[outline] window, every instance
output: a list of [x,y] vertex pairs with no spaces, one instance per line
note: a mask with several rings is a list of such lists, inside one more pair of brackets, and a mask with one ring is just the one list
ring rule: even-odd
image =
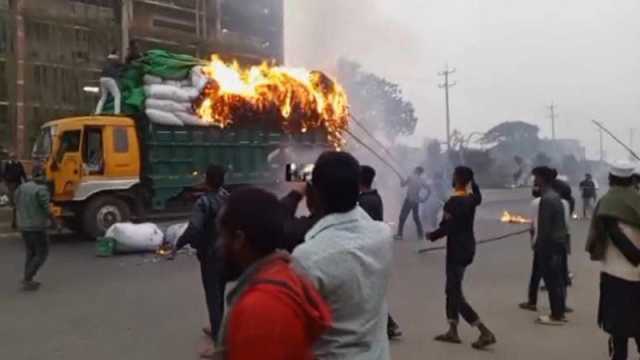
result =
[[63,158],[65,153],[74,153],[79,151],[80,146],[80,142],[81,130],[75,130],[71,131],[64,132],[61,136],[60,145],[56,158],[56,162],[61,162]]
[[126,127],[116,127],[113,134],[114,144],[114,151],[117,153],[125,153],[129,151],[129,145],[127,129]]

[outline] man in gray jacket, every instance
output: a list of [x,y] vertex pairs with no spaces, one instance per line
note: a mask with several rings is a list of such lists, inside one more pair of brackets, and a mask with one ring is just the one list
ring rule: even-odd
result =
[[26,248],[26,260],[22,284],[24,290],[31,291],[36,290],[40,287],[40,283],[33,280],[39,270],[45,262],[48,256],[49,250],[49,246],[46,232],[50,215],[49,205],[50,199],[49,191],[44,183],[45,179],[43,169],[39,167],[34,167],[31,180],[19,186],[15,194],[15,199],[17,220],[17,224],[21,232]]
[[561,197],[553,188],[554,171],[547,167],[538,167],[532,170],[534,177],[534,186],[540,190],[541,196],[538,215],[536,239],[534,249],[538,265],[548,290],[551,314],[539,317],[537,322],[546,325],[562,325],[566,323],[565,313],[566,309],[566,274],[567,254],[569,243],[569,234],[566,223],[564,206]]
[[390,360],[387,324],[388,313],[385,298],[391,268],[392,252],[391,230],[385,223],[375,221],[358,206],[360,165],[348,152],[325,152],[318,159],[313,170],[311,188],[314,200],[314,209],[320,218],[305,236],[305,242],[297,246],[293,252],[293,265],[308,275],[332,309],[333,321],[331,327],[313,347],[316,360]]

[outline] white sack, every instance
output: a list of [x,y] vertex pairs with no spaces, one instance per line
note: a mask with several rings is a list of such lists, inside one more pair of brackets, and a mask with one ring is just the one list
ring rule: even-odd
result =
[[176,117],[173,113],[161,111],[161,110],[150,109],[146,108],[145,113],[150,120],[154,123],[163,125],[178,126],[184,126],[181,120]]
[[208,126],[209,124],[200,118],[196,115],[192,113],[182,112],[176,112],[175,114],[178,119],[185,125],[198,126]]
[[153,98],[147,98],[145,101],[145,108],[148,109],[158,110],[170,113],[184,112],[188,112],[192,111],[192,104],[189,102],[177,102],[169,100],[164,100]]
[[143,83],[146,85],[158,84],[162,84],[163,80],[160,77],[148,74],[145,74],[143,78]]
[[148,98],[152,98],[164,100],[170,100],[178,102],[190,102],[198,97],[200,93],[197,89],[190,87],[181,88],[164,84],[156,84],[152,85],[145,85],[144,88],[145,94]]
[[117,252],[131,252],[156,251],[163,242],[164,236],[161,230],[155,224],[149,223],[138,224],[128,223],[116,223],[107,230],[105,236],[115,239],[115,248]]
[[188,223],[178,223],[180,224],[175,224],[168,227],[165,234],[164,238],[165,242],[170,244],[174,247],[179,239],[184,233],[188,227]]
[[191,69],[190,73],[190,77],[192,86],[200,92],[202,92],[202,91],[206,85],[208,83],[209,79],[203,72],[201,66],[196,66]]
[[179,88],[183,87],[183,84],[181,80],[164,80],[162,83],[162,84]]

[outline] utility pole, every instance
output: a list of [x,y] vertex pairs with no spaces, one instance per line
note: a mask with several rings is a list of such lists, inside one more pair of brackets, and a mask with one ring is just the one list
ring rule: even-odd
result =
[[456,85],[456,81],[450,82],[449,79],[449,75],[455,73],[456,69],[454,68],[449,68],[447,64],[444,70],[439,72],[438,75],[444,77],[444,82],[438,85],[440,89],[441,88],[445,90],[445,95],[446,117],[446,137],[447,151],[450,151],[451,147],[451,133],[450,114],[449,91],[450,88]]
[[551,120],[551,135],[552,140],[556,140],[556,131],[555,122],[556,118],[558,115],[555,110],[556,110],[556,105],[552,102],[548,107],[550,112],[549,116]]

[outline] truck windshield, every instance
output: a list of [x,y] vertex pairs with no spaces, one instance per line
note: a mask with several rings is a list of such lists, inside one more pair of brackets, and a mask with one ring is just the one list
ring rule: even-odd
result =
[[51,152],[52,144],[52,135],[53,127],[44,127],[41,131],[34,145],[32,153],[32,157],[35,159],[43,159],[48,157]]

